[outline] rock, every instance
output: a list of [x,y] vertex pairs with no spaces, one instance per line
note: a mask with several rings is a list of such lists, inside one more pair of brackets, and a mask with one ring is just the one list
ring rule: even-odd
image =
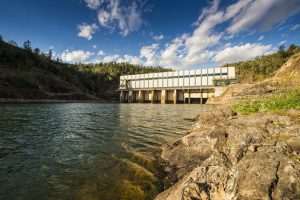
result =
[[174,180],[173,185],[156,197],[156,200],[167,200],[218,199],[299,199],[300,195],[300,170],[299,157],[295,156],[294,152],[299,152],[300,148],[300,135],[298,122],[287,116],[280,116],[273,114],[256,114],[248,116],[239,116],[227,107],[219,107],[219,109],[199,115],[195,124],[187,135],[169,144],[165,145],[162,150],[162,157],[172,168],[169,174],[168,178]]
[[287,141],[288,146],[290,146],[292,150],[298,153],[300,153],[300,136],[296,136],[298,137],[292,137],[289,139]]
[[248,150],[254,152],[256,150],[254,146],[252,145],[251,144],[248,148]]

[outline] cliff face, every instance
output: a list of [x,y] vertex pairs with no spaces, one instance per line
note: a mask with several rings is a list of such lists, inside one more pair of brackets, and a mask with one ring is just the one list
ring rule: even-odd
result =
[[239,116],[227,107],[217,109],[217,110],[199,115],[197,122],[186,136],[169,144],[163,146],[162,158],[172,165],[173,170],[167,178],[171,182],[180,181],[156,197],[157,200],[176,199],[192,200],[193,199],[300,199],[300,166],[299,162],[300,144],[300,129],[299,122],[291,118],[299,119],[300,113],[296,111],[291,111],[291,116],[281,116],[270,114],[257,114],[249,116]]
[[[270,113],[258,113],[250,115],[240,115],[227,106],[219,106],[216,110],[198,115],[197,121],[184,137],[162,147],[162,158],[167,163],[165,170],[168,174],[165,180],[166,184],[171,186],[156,197],[156,200],[179,200],[210,199],[214,200],[225,199],[300,199],[300,110],[290,110],[283,116]],[[218,98],[212,99],[210,103],[229,104],[244,101],[250,101],[275,94],[282,93],[291,89],[299,88],[300,53],[290,59],[273,77],[262,82],[254,84],[236,85],[230,86],[224,94]]]

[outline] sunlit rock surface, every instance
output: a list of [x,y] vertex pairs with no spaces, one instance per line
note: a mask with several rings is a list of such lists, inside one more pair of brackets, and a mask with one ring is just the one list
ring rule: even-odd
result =
[[300,168],[299,155],[300,133],[299,118],[295,116],[298,111],[293,111],[293,115],[289,116],[280,116],[272,114],[256,114],[248,116],[241,116],[226,107],[222,107],[214,111],[205,113],[198,116],[197,121],[186,136],[169,144],[163,146],[162,157],[168,164],[165,168],[169,173],[165,181],[166,185],[172,185],[167,189],[156,197],[157,200],[171,200],[182,199],[186,200],[199,199],[300,199]]

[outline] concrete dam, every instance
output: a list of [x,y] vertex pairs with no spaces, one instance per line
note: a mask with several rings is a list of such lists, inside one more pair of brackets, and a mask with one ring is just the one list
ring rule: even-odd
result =
[[120,76],[120,83],[118,91],[120,92],[120,102],[125,103],[171,103],[178,104],[176,103],[199,104],[205,104],[208,98],[215,96],[220,96],[224,90],[229,84],[233,84],[237,82],[235,71],[235,67],[221,67],[217,68],[211,68],[195,70],[185,70],[165,72],[129,75]]

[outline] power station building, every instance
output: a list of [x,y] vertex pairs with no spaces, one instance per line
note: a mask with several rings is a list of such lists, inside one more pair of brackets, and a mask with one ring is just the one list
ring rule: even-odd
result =
[[135,103],[187,103],[199,103],[204,104],[207,100],[209,98],[213,96],[219,96],[227,85],[236,83],[235,67],[220,67],[218,68],[213,68],[194,70],[187,70],[153,73],[129,75],[120,76],[120,83],[118,91],[120,91],[120,102]]

